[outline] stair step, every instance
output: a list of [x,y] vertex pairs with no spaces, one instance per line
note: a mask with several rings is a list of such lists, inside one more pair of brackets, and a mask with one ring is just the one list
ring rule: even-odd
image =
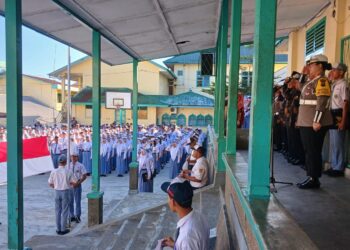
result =
[[[133,234],[133,233],[140,222],[142,215],[135,215],[115,225],[113,223],[110,227],[109,230],[105,232],[103,237],[99,243],[97,247],[97,249],[125,249],[125,248]],[[117,248],[114,247],[116,246]]]

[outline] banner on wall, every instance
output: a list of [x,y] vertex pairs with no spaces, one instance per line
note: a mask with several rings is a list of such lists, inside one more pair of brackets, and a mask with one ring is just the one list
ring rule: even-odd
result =
[[[37,138],[27,139],[23,140],[23,177],[31,176],[51,171],[53,169],[53,165],[49,150],[48,151],[47,137],[39,137]],[[0,184],[3,184],[7,182],[7,142],[0,142]]]

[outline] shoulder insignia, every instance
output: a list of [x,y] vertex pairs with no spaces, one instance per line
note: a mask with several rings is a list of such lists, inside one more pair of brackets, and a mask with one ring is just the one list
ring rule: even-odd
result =
[[327,78],[319,78],[316,85],[316,96],[330,96],[331,94],[331,90],[329,82]]

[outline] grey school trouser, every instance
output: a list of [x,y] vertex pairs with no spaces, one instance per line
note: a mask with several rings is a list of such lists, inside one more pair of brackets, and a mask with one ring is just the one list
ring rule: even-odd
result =
[[66,230],[67,220],[68,216],[69,200],[69,190],[55,190],[55,205],[56,223],[57,231],[62,231]]

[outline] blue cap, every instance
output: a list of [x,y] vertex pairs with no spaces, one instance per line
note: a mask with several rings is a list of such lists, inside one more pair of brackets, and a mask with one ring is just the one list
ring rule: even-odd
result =
[[66,162],[67,160],[67,158],[65,154],[61,154],[58,159],[58,162]]
[[161,189],[165,192],[173,199],[182,207],[187,208],[191,207],[192,203],[193,191],[192,187],[189,182],[190,181],[186,181],[182,182],[174,182],[176,183],[165,182],[161,185]]

